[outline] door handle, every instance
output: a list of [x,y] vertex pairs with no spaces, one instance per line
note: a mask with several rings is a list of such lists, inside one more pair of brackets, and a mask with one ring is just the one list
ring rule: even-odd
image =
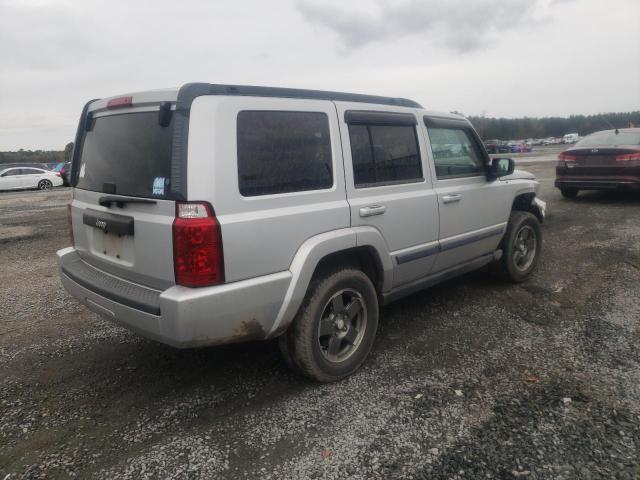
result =
[[444,204],[452,203],[460,201],[462,197],[461,194],[451,194],[447,195],[444,195],[442,198]]
[[384,214],[386,210],[386,206],[382,205],[371,205],[364,207],[360,208],[359,213],[360,217],[366,217]]

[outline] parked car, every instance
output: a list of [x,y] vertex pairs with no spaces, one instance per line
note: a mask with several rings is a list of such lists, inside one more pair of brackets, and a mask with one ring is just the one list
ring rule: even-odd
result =
[[577,133],[570,133],[568,134],[567,134],[562,137],[562,142],[560,143],[567,144],[572,144],[576,143],[579,139],[579,134]]
[[43,169],[30,167],[14,168],[6,168],[0,171],[0,190],[38,189],[43,190],[49,190],[56,186],[61,186],[63,182],[59,174]]
[[506,142],[499,140],[488,140],[484,142],[485,148],[489,154],[493,154],[506,153],[510,152],[510,148],[506,144]]
[[519,153],[530,152],[532,151],[532,147],[530,143],[523,141],[511,141],[513,142],[509,142],[510,153]]
[[63,186],[69,186],[70,182],[71,162],[60,162],[52,168],[52,172],[58,172],[63,180]]
[[565,198],[575,198],[580,190],[584,190],[640,189],[640,128],[627,128],[596,132],[583,138],[574,146],[558,155],[556,167],[556,179],[555,184]]
[[540,257],[545,204],[537,198],[538,182],[527,172],[515,172],[512,159],[490,159],[470,122],[459,115],[429,112],[412,100],[309,90],[200,84],[188,84],[177,90],[150,91],[88,102],[82,113],[78,130],[72,168],[73,199],[69,209],[73,245],[58,252],[62,283],[71,294],[93,311],[140,334],[180,348],[277,338],[285,362],[317,381],[334,381],[353,373],[367,357],[376,334],[380,306],[442,281],[488,264],[503,279],[519,283],[530,276]]

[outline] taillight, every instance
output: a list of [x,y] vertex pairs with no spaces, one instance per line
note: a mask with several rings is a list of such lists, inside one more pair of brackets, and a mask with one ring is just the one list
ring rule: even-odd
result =
[[615,159],[618,162],[632,162],[635,164],[640,162],[640,152],[636,153],[626,154],[616,156]]
[[53,172],[56,176],[60,177],[61,176],[60,172]]
[[224,269],[221,230],[212,208],[208,203],[190,202],[190,203],[176,203],[176,215],[173,226],[174,269],[176,284],[191,287],[200,287],[216,285],[224,283]]
[[561,167],[565,167],[567,162],[574,162],[577,160],[577,156],[562,153],[557,156],[556,166]]
[[72,221],[72,208],[71,204],[67,204],[67,220],[69,236],[71,246],[75,246]]

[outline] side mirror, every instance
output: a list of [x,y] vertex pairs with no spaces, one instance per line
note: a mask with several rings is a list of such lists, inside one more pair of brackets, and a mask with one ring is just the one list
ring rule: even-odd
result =
[[509,158],[493,158],[489,167],[488,176],[491,180],[495,179],[512,174],[515,168],[515,163],[513,159]]

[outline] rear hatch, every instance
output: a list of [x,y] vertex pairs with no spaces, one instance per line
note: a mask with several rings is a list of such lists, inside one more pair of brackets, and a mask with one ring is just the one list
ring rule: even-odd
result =
[[566,161],[567,173],[571,175],[583,175],[603,177],[610,176],[622,176],[630,174],[628,170],[629,164],[618,159],[621,156],[638,153],[638,149],[633,149],[621,147],[605,147],[595,148],[577,148],[566,151],[564,155],[569,157]]
[[172,225],[175,215],[175,200],[172,196],[171,181],[174,120],[175,96],[169,93],[164,101],[158,101],[157,94],[138,95],[94,102],[87,112],[86,126],[79,131],[73,165],[74,198],[71,207],[75,246],[82,259],[96,268],[136,283],[159,289],[163,289],[175,284],[173,258]]

